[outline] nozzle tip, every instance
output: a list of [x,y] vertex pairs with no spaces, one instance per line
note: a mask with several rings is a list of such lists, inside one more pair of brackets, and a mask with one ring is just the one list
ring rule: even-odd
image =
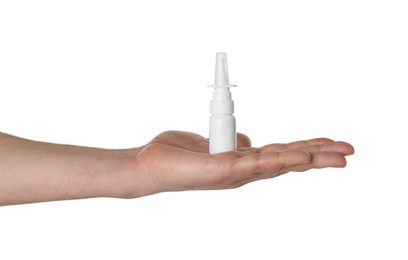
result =
[[227,54],[224,52],[218,52],[216,55],[216,62],[215,79],[215,83],[214,85],[218,86],[222,86],[229,85],[228,65],[227,60]]

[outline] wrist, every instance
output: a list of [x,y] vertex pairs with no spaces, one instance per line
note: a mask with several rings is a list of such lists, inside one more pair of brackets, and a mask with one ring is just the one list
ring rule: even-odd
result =
[[145,189],[143,182],[143,174],[137,164],[137,157],[141,149],[142,148],[129,148],[131,149],[108,150],[107,153],[108,154],[103,167],[107,174],[101,175],[102,183],[98,191],[99,197],[106,197],[128,199],[139,197],[147,195]]

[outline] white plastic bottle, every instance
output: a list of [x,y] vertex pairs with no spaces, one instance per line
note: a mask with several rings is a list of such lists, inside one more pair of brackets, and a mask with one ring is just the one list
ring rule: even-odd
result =
[[210,154],[213,154],[231,151],[236,149],[236,121],[233,115],[234,111],[234,105],[229,87],[237,87],[234,85],[230,85],[229,83],[227,57],[225,53],[216,53],[216,61],[215,80],[214,85],[208,86],[214,88],[213,94],[213,98],[210,104],[210,110],[211,114],[210,118],[209,141],[209,150]]

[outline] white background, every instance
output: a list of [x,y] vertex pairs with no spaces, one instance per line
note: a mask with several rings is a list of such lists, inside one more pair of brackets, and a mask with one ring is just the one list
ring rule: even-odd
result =
[[0,131],[37,140],[110,148],[141,146],[161,132],[169,129],[192,131],[207,136],[211,89],[205,87],[213,82],[215,53],[222,50],[228,53],[231,83],[239,86],[232,92],[236,105],[237,129],[251,136],[254,147],[275,142],[286,142],[323,136],[352,143],[357,153],[349,159],[347,169],[328,169],[289,174],[278,178],[250,184],[236,190],[165,193],[133,200],[97,199],[44,203],[0,208],[0,259],[325,259],[408,259],[407,169],[407,96],[403,90],[408,88],[408,8],[404,1],[243,1],[211,0],[201,1],[161,0],[139,1],[0,1]]

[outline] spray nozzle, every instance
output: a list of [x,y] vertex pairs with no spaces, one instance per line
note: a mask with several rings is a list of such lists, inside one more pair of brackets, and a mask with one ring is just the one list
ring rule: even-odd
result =
[[229,85],[228,62],[227,64],[227,54],[223,52],[220,52],[216,54],[216,59],[215,78],[214,83],[215,84],[210,87],[235,87],[235,85]]
[[214,85],[229,85],[228,66],[226,53],[217,53],[216,56],[216,61],[215,80]]

